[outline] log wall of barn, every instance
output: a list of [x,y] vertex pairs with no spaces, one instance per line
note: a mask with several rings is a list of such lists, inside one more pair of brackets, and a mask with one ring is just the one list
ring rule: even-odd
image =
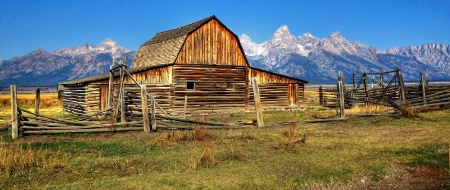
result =
[[[165,84],[145,84],[147,89],[147,93],[152,96],[154,96],[155,100],[159,105],[161,108],[167,112],[170,112],[170,91],[171,85]],[[136,112],[141,113],[141,100],[141,88],[135,85],[126,84],[124,88],[126,94],[125,97],[125,101],[129,108],[130,107],[132,111]],[[156,110],[157,114],[164,114],[161,110],[157,108]],[[151,105],[150,102],[150,98],[148,98],[149,104],[147,105]]]
[[100,84],[88,84],[86,87],[86,114],[93,114],[99,112],[101,107],[101,99]]
[[65,86],[64,88],[62,101],[63,103],[63,111],[66,112],[77,114],[85,114],[86,112],[86,90],[85,86]]
[[[260,93],[260,97],[263,107],[274,107],[278,106],[281,107],[294,106],[298,105],[303,100],[304,94],[304,84],[302,81],[278,75],[271,73],[258,70],[254,69],[248,69],[247,76],[249,80],[254,77],[257,77],[257,80]],[[251,86],[249,86],[249,104],[254,105],[253,91]],[[249,107],[252,109],[254,107]]]
[[[244,110],[246,100],[245,96],[247,87],[245,79],[246,73],[245,67],[225,66],[218,65],[214,66],[198,65],[175,65],[174,68],[173,90],[171,93],[171,107],[173,112],[184,112],[185,95],[187,98],[187,109],[189,113],[213,112],[222,111]],[[194,86],[189,86],[189,83]]]
[[210,65],[214,64],[236,66],[246,66],[247,64],[244,54],[241,49],[237,38],[226,28],[216,20],[212,19],[187,37],[185,42],[175,62],[181,64],[206,64]]

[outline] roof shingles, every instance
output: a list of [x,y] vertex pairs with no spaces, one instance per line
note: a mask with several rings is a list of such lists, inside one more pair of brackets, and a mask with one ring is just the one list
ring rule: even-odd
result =
[[140,47],[130,68],[149,65],[157,65],[163,63],[174,63],[177,57],[179,52],[183,45],[188,35],[196,30],[212,19],[217,19],[214,15],[201,20],[182,27],[158,33],[151,39],[140,46]]

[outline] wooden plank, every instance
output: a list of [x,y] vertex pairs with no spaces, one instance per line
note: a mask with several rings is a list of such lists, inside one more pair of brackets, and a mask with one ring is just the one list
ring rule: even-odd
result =
[[79,133],[98,132],[109,132],[128,131],[137,131],[142,130],[142,127],[125,127],[123,128],[106,128],[88,129],[69,130],[50,130],[32,131],[24,131],[23,134],[48,134],[67,133]]
[[126,58],[124,57],[122,61],[120,63],[120,75],[119,100],[120,114],[121,112],[120,118],[121,123],[126,122],[125,110],[124,95],[124,79],[126,63]]
[[152,102],[151,109],[151,127],[152,131],[156,131],[157,130],[156,121],[156,102],[154,96],[151,96],[151,104]]
[[258,127],[264,127],[263,115],[262,111],[262,107],[260,99],[259,91],[258,87],[257,78],[255,77],[252,78],[252,82],[254,97],[255,107],[256,111]]
[[149,114],[148,111],[148,101],[147,97],[146,86],[145,85],[141,85],[141,94],[143,95],[141,100],[141,104],[143,116],[143,127],[145,132],[150,132]]
[[11,125],[12,139],[17,139],[19,134],[19,128],[18,130],[19,125],[18,120],[18,111],[17,96],[17,92],[16,85],[10,85],[11,97]]
[[405,110],[400,106],[392,100],[385,96],[384,99],[385,100],[395,108],[403,113],[405,113]]
[[66,124],[48,123],[36,122],[26,121],[22,121],[23,125],[24,124],[29,126],[24,126],[24,129],[51,129],[55,130],[62,129],[60,130],[71,129],[81,129],[100,128],[113,128],[111,127],[130,125],[142,124],[142,121],[137,121],[120,123],[110,124],[111,123],[105,124],[100,124],[81,126],[70,126]]
[[40,89],[39,86],[36,90],[35,106],[35,114],[39,114],[40,100]]
[[183,118],[186,118],[187,110],[187,95],[185,95],[184,99],[185,97],[184,104],[184,111]]
[[33,115],[37,117],[40,117],[51,120],[54,122],[58,122],[67,124],[76,125],[87,125],[86,123],[70,121],[66,120],[53,118],[40,115],[36,114],[33,113],[27,110],[21,109],[22,112],[25,112]]
[[211,122],[199,121],[187,119],[173,117],[160,115],[154,115],[157,117],[163,119],[177,121],[190,123],[202,125],[222,126],[233,126],[233,124],[223,123]]

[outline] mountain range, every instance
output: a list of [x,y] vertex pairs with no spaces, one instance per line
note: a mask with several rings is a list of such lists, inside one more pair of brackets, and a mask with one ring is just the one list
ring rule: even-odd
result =
[[[337,79],[337,72],[341,71],[346,79],[351,78],[353,73],[391,71],[397,67],[401,69],[405,81],[420,81],[420,72],[450,72],[450,46],[445,44],[428,44],[417,46],[410,46],[385,50],[379,50],[373,47],[357,42],[348,41],[340,33],[336,32],[325,38],[320,39],[309,33],[296,37],[290,33],[289,28],[285,25],[280,27],[268,41],[260,44],[253,42],[249,36],[243,33],[239,38],[248,60],[252,66],[266,70],[306,80],[313,84],[335,84]],[[98,46],[91,45],[86,43],[76,47],[60,49],[52,52],[48,52],[42,49],[38,49],[23,56],[1,61],[0,65],[4,69],[0,70],[0,87],[6,87],[13,83],[19,86],[56,86],[58,82],[78,79],[95,75],[107,73],[113,57],[121,59],[123,57],[127,57],[127,65],[131,65],[136,52],[131,50],[127,50],[111,39],[106,39]],[[429,76],[433,79],[437,80],[441,79],[450,80],[449,75]]]
[[4,61],[0,62],[0,66],[5,69],[0,70],[0,87],[5,87],[14,84],[20,86],[56,86],[58,82],[73,80],[95,75],[103,74],[107,73],[113,57],[121,59],[123,57],[127,57],[127,63],[129,66],[134,58],[135,52],[130,50],[126,50],[111,39],[106,39],[98,46],[94,46],[86,43],[76,47],[60,49],[52,52],[48,52],[42,49],[37,49],[21,57],[17,57]]
[[[344,78],[351,79],[354,72],[360,76],[363,72],[372,73],[378,73],[382,71],[391,71],[400,68],[405,81],[416,81],[420,80],[420,72],[450,72],[450,49],[449,45],[443,44],[427,44],[419,46],[411,46],[399,48],[392,48],[388,50],[379,50],[373,47],[357,42],[351,42],[346,39],[338,32],[333,33],[329,37],[321,39],[315,37],[309,32],[297,37],[291,34],[287,26],[285,25],[280,27],[268,41],[260,44],[253,42],[249,36],[244,34],[239,37],[248,60],[252,66],[275,72],[307,80],[312,84],[327,83],[336,83],[338,70],[343,73]],[[430,75],[430,80],[450,79],[449,75]]]

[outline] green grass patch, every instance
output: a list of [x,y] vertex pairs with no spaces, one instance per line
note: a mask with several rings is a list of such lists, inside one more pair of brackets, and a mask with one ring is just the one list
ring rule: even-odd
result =
[[[195,130],[159,131],[155,133],[134,132],[124,133],[107,133],[44,135],[31,135],[14,141],[10,139],[10,131],[0,131],[0,146],[5,153],[0,154],[0,160],[7,152],[18,157],[26,153],[29,162],[22,164],[10,157],[9,162],[14,164],[14,168],[8,168],[9,175],[0,175],[0,189],[146,189],[147,187],[161,189],[280,189],[301,189],[317,184],[321,187],[332,187],[335,183],[349,184],[361,178],[380,182],[391,172],[394,166],[405,163],[409,165],[442,169],[448,168],[448,140],[450,117],[450,110],[422,113],[416,118],[410,118],[383,116],[354,118],[343,122],[301,123],[302,119],[327,118],[331,110],[319,110],[315,108],[308,111],[282,112],[265,112],[265,121],[268,127],[231,130],[210,130],[197,125]],[[199,118],[211,121],[226,122],[241,120],[253,120],[254,114],[248,113],[234,113],[218,116],[199,116]]]

